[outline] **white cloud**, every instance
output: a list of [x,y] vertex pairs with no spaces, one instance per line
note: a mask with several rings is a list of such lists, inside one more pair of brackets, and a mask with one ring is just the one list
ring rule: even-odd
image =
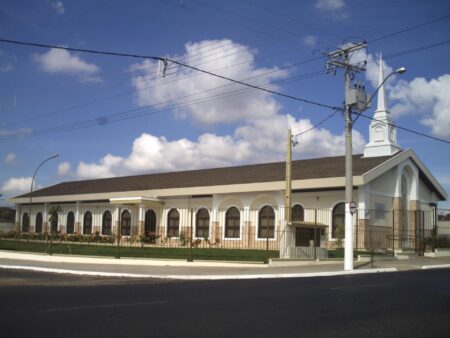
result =
[[[136,99],[139,106],[147,106],[160,104],[164,107],[170,106],[176,103],[182,103],[178,108],[178,117],[189,117],[204,124],[211,124],[271,116],[278,111],[279,106],[269,93],[257,90],[247,91],[245,95],[239,95],[223,98],[217,96],[232,91],[248,88],[216,77],[181,67],[169,69],[166,77],[155,77],[158,64],[147,60],[131,67],[135,75],[132,79],[132,84],[136,90]],[[263,75],[263,73],[277,70],[277,68],[257,68],[254,61],[255,51],[226,39],[185,44],[186,52],[181,58],[190,64],[199,64],[200,68],[217,73],[223,76],[241,80],[257,85],[264,85],[273,80],[285,77],[287,74],[286,70]],[[206,100],[214,95],[214,99],[204,103],[189,105],[190,102]],[[182,100],[175,100],[181,96]],[[276,88],[273,84],[270,88]],[[216,89],[212,88],[226,86]]]
[[[234,121],[242,122],[230,135],[222,135],[204,133],[194,140],[183,138],[173,140],[144,133],[134,140],[130,153],[126,156],[117,156],[110,153],[93,163],[79,162],[76,172],[76,177],[81,179],[119,176],[153,172],[160,172],[184,170],[284,160],[286,130],[291,127],[294,134],[305,131],[313,127],[313,123],[308,119],[297,119],[290,115],[283,115],[279,112],[280,107],[271,94],[260,91],[249,91],[245,95],[219,100],[209,101],[202,105],[182,106],[182,115],[203,123],[224,123]],[[228,83],[220,79],[182,69],[175,75],[155,79],[154,75],[157,65],[149,61],[133,65],[132,69],[137,75],[131,80],[137,90],[136,99],[141,106],[151,105],[171,99],[195,94]],[[223,68],[215,71],[232,78],[242,79],[261,74],[270,69],[256,68],[254,61],[254,51],[228,40],[204,42],[186,45],[187,52],[185,57],[190,57],[199,52],[203,60],[212,60],[206,51],[220,46],[225,50],[231,48],[245,50],[241,55],[226,55],[220,50],[214,57],[221,57],[212,64],[207,62],[200,67],[204,69]],[[342,155],[344,151],[344,134],[335,135],[323,128],[317,128],[299,137],[299,146],[294,149],[294,155],[299,158]],[[366,142],[360,132],[354,131],[353,142],[355,153],[361,153]],[[284,71],[254,79],[252,83],[260,84],[287,75]],[[242,89],[241,86],[232,85],[224,88],[194,96],[204,99],[208,96],[229,90]],[[238,66],[231,67],[234,63],[242,63]],[[144,90],[147,86],[152,86],[151,90]],[[241,64],[246,60],[247,64]]]
[[[390,77],[386,82],[385,87],[389,97],[391,104],[387,103],[394,119],[397,119],[404,115],[411,114],[422,115],[421,123],[426,126],[430,127],[432,134],[439,137],[448,138],[450,131],[450,89],[450,74],[445,74],[435,79],[427,80],[421,77],[415,78],[408,82],[395,75]],[[364,49],[352,54],[351,62],[354,63],[362,62],[368,59],[367,69],[365,73],[365,77],[371,84],[374,89],[378,88],[379,78],[379,55],[367,54]],[[386,77],[395,70],[390,66],[383,60],[384,77]],[[376,109],[376,97],[372,104],[373,109]],[[370,60],[378,60],[373,62]]]
[[315,7],[320,10],[331,11],[333,11],[341,9],[345,7],[345,3],[344,0],[317,0],[316,3]]
[[[307,119],[296,119],[289,115],[274,115],[269,119],[259,119],[253,120],[235,130],[234,135],[221,136],[209,133],[202,134],[195,142],[184,138],[170,141],[165,138],[144,133],[134,140],[130,154],[126,157],[121,157],[108,154],[95,163],[80,162],[77,171],[77,178],[94,178],[118,176],[143,173],[195,169],[252,163],[258,163],[283,160],[285,155],[285,137],[287,128],[291,127],[294,134],[310,129],[314,125]],[[334,135],[325,129],[317,128],[299,137],[299,146],[294,148],[295,157],[312,157],[342,155],[344,151],[344,135]],[[360,133],[354,131],[353,142],[355,152],[361,152],[366,142]]]
[[82,60],[79,56],[71,54],[68,51],[60,49],[50,49],[47,53],[41,54],[34,54],[32,58],[40,67],[43,71],[51,73],[59,73],[77,76],[82,82],[99,82],[101,79],[98,74],[100,68],[96,65]]
[[[379,52],[375,54],[367,53],[367,49],[361,49],[352,53],[350,57],[350,63],[353,64],[363,66],[364,62],[367,62],[366,66],[366,70],[364,73],[365,78],[369,81],[371,85],[374,90],[378,88],[379,84],[379,78],[380,56]],[[383,64],[384,75],[386,76],[392,72],[393,68],[386,63],[386,61],[382,60]],[[385,87],[390,88],[391,82],[392,84],[396,77],[395,75],[390,77],[386,83]],[[340,47],[345,47],[345,45]]]
[[20,137],[23,137],[31,134],[32,132],[33,131],[29,128],[20,128],[22,129],[14,130],[0,129],[0,138]]
[[333,19],[344,19],[348,18],[347,6],[346,5],[344,1],[345,0],[316,0],[315,6],[318,11],[325,16],[329,17]]
[[431,132],[438,137],[448,138],[450,131],[450,74],[445,74],[436,79],[427,80],[423,78],[416,78],[409,82],[402,80],[399,81],[390,93],[390,98],[398,100],[398,103],[392,107],[392,112],[397,116],[414,113],[423,115],[421,123],[431,128]]
[[0,190],[3,193],[11,195],[15,195],[28,192],[30,191],[31,181],[32,181],[32,177],[24,177],[16,178],[12,177],[5,181]]
[[55,10],[57,14],[62,15],[65,13],[65,9],[64,5],[62,1],[56,1],[51,3],[51,7]]
[[306,46],[311,47],[315,47],[317,44],[318,39],[317,37],[312,35],[309,35],[303,38],[303,42]]
[[15,162],[17,158],[15,154],[13,153],[8,153],[5,157],[4,162],[9,165],[14,163]]
[[66,176],[70,175],[71,169],[71,165],[70,163],[66,161],[67,162],[63,162],[58,165],[58,169],[57,171],[59,176]]

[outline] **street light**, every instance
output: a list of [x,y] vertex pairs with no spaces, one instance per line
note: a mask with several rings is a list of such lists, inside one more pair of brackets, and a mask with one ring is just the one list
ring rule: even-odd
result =
[[[351,111],[352,105],[346,102],[345,109],[345,117],[346,121],[345,134],[346,139],[345,148],[345,161],[346,165],[345,188],[345,199],[346,203],[345,208],[345,235],[344,270],[353,270],[353,230],[352,213],[350,210],[350,205],[355,208],[352,197],[353,193],[353,176],[352,153],[352,129],[353,125],[357,120],[361,114],[361,112],[367,109],[374,97],[382,87],[389,77],[395,74],[402,74],[406,72],[406,67],[400,67],[391,73],[383,79],[375,91],[366,102],[362,109],[358,109],[357,117],[352,121],[351,117],[352,113]],[[346,72],[346,92],[349,88],[350,83],[348,74]]]
[[[405,67],[401,67],[399,68],[387,75],[379,85],[375,91],[367,101],[364,107],[361,111],[361,112],[367,109],[370,105],[373,99],[380,89],[388,79],[392,76],[397,74],[400,75],[406,72],[407,69]],[[352,124],[356,124],[355,123],[361,114],[359,112],[356,117]]]
[[[59,153],[55,153],[41,162],[35,171],[32,177],[31,185],[30,189],[29,208],[29,218],[28,227],[30,227],[31,223],[31,210],[32,200],[33,184],[37,173],[41,166],[47,162],[60,156],[60,154]],[[20,231],[21,227],[19,225],[19,240],[20,238]]]

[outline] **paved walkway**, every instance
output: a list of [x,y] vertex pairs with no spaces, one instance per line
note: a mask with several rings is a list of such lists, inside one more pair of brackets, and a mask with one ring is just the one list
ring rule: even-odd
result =
[[435,268],[450,268],[450,257],[413,257],[401,260],[391,259],[375,260],[372,267],[371,262],[355,261],[354,265],[355,269],[351,271],[343,271],[343,261],[274,261],[267,265],[259,263],[251,263],[204,261],[187,262],[182,260],[138,259],[123,258],[119,259],[98,257],[33,254],[7,251],[0,251],[0,268],[17,269],[86,275],[115,277],[156,278],[190,280],[246,279],[327,276],[369,273],[391,272]]

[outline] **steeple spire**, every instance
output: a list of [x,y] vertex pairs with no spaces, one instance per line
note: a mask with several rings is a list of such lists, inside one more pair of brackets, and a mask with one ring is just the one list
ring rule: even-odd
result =
[[384,84],[382,84],[384,80],[384,75],[383,62],[381,53],[380,52],[379,69],[379,80],[378,85],[381,86],[378,92],[377,111],[388,111],[386,99],[386,94]]
[[374,115],[374,119],[371,121],[369,130],[370,138],[370,142],[365,146],[364,157],[390,156],[401,150],[397,142],[397,133],[390,113],[387,107],[387,101],[385,89],[383,81],[385,81],[383,65],[383,61],[380,52],[379,71],[379,86],[382,86],[378,89],[377,108]]

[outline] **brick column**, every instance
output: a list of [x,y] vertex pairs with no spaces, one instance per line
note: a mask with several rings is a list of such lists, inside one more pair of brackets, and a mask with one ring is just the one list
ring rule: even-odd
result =
[[357,229],[355,229],[355,234],[354,238],[355,238],[354,248],[358,250],[370,250],[371,248],[370,243],[371,245],[370,238],[370,220],[368,219],[358,219],[357,222]]
[[402,217],[402,212],[400,211],[401,203],[401,198],[399,197],[394,197],[393,200],[392,204],[393,220],[393,232],[392,236],[394,237],[394,250],[399,249],[401,248],[400,241],[400,225]]
[[411,217],[411,221],[412,229],[409,230],[411,236],[412,234],[412,242],[414,250],[418,251],[418,247],[419,243],[418,242],[419,238],[417,237],[418,233],[418,222],[420,222],[420,217],[421,217],[420,213],[417,213],[417,210],[419,210],[419,201],[415,200],[411,200],[410,202],[409,200],[409,207],[411,211],[410,213]]

